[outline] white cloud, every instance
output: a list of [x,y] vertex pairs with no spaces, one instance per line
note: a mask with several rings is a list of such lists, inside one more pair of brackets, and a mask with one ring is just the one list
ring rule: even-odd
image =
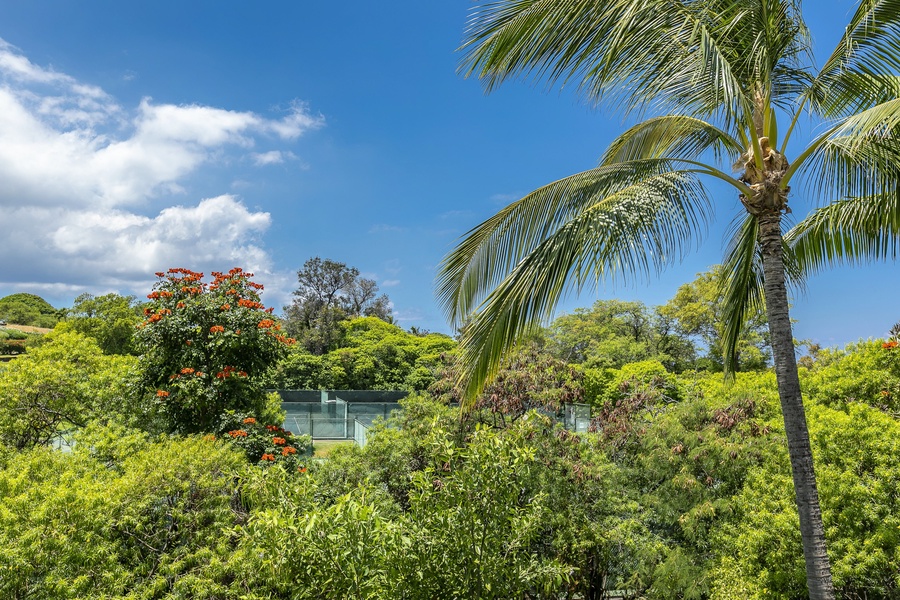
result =
[[402,282],[398,279],[389,279],[381,282],[380,285],[382,287],[393,287],[398,285]]
[[254,153],[251,156],[255,165],[259,166],[263,166],[275,164],[280,164],[284,163],[286,159],[294,160],[296,157],[292,152],[284,152],[275,150],[263,153]]
[[31,63],[27,58],[16,52],[16,48],[4,40],[0,39],[0,71],[16,79],[28,82],[45,83],[62,83],[71,85],[75,82],[70,76],[57,73],[50,69],[45,69]]
[[383,270],[390,274],[395,276],[399,274],[403,269],[403,268],[399,259],[391,259],[384,262],[383,266]]
[[33,282],[74,285],[85,282],[128,289],[146,289],[144,282],[151,280],[154,272],[178,265],[200,270],[226,270],[235,264],[254,271],[268,271],[271,261],[258,241],[271,223],[270,214],[263,212],[252,212],[233,196],[224,195],[200,201],[194,206],[167,207],[151,218],[117,209],[103,212],[52,210],[40,207],[15,209],[9,216],[12,233],[6,241],[0,241],[0,251],[6,257],[2,271],[3,278],[14,283]]
[[421,309],[417,308],[408,308],[404,310],[394,310],[394,319],[396,323],[401,324],[415,323],[424,320],[424,317]]
[[[187,197],[186,179],[205,165],[244,156],[258,164],[272,164],[297,157],[287,149],[253,153],[257,138],[286,143],[323,124],[323,117],[311,114],[306,106],[295,102],[283,117],[271,119],[252,113],[207,106],[155,103],[147,97],[132,109],[123,108],[102,89],[31,62],[17,49],[0,39],[0,207],[4,232],[0,239],[0,286],[13,289],[92,291],[100,289],[147,290],[155,272],[179,265],[199,270],[226,270],[235,265],[266,274],[272,266],[261,240],[272,219],[267,212],[249,210],[240,198],[227,194],[200,200]],[[181,196],[178,205],[166,207],[173,195]]]

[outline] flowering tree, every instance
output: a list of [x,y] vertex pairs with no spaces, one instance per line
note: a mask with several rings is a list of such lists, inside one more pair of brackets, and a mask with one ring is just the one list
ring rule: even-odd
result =
[[253,274],[236,267],[227,273],[212,272],[214,280],[207,284],[203,274],[179,268],[156,274],[159,279],[148,296],[149,302],[144,310],[145,320],[140,324],[136,339],[143,352],[144,384],[167,430],[185,433],[213,431],[224,411],[229,409],[262,415],[265,411],[266,397],[259,378],[285,351],[294,340],[284,336],[271,314],[273,309],[263,307],[259,295],[264,286],[252,281]]
[[[272,424],[265,425],[254,417],[227,410],[219,423],[221,438],[240,448],[251,462],[265,467],[278,464],[290,472],[306,472],[306,461],[313,453],[312,438],[308,435],[296,435],[280,426]],[[208,439],[216,439],[211,435],[207,435]]]

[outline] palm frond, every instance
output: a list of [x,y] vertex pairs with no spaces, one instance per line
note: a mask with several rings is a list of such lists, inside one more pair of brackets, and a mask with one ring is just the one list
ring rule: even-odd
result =
[[863,0],[859,4],[839,43],[826,61],[811,87],[809,96],[813,101],[814,109],[829,118],[844,116],[884,101],[895,84],[893,75],[900,70],[900,0]]
[[754,306],[759,307],[764,306],[763,276],[758,255],[758,227],[757,218],[753,215],[747,214],[736,229],[728,245],[723,263],[721,285],[723,290],[725,323],[723,334],[723,359],[726,376],[731,376],[737,369],[737,346],[744,329],[747,318]]
[[436,284],[436,294],[451,323],[459,325],[486,295],[526,256],[548,237],[574,217],[591,206],[608,198],[624,197],[638,189],[643,181],[653,182],[658,177],[672,170],[671,162],[663,160],[646,160],[601,167],[571,176],[542,187],[511,204],[468,232],[453,251],[442,260]]
[[857,264],[875,260],[896,259],[900,250],[900,190],[895,189],[876,196],[850,198],[837,201],[817,210],[790,230],[786,236],[799,266],[806,273],[815,273],[833,264]]
[[728,28],[727,36],[734,55],[731,61],[740,78],[755,82],[758,87],[756,91],[767,95],[773,105],[785,108],[790,105],[811,78],[807,68],[811,57],[809,33],[803,21],[798,3],[790,0],[747,0],[724,3],[733,5],[726,8],[717,7],[716,13],[722,15],[734,15],[723,21],[721,26]]
[[463,74],[482,78],[489,91],[507,79],[520,77],[565,85],[573,81],[594,101],[611,94],[627,112],[656,104],[674,112],[707,115],[719,114],[732,115],[748,106],[742,78],[733,72],[727,58],[731,53],[716,36],[719,17],[703,3],[674,0],[612,0],[604,3],[573,0],[496,0],[480,4],[471,14],[462,48],[465,52],[461,67]]
[[[724,305],[723,357],[725,375],[731,377],[737,370],[737,347],[746,329],[748,318],[758,311],[765,311],[764,274],[758,240],[759,231],[757,217],[748,213],[741,220],[733,232],[726,250],[725,258],[723,262],[721,286]],[[791,289],[803,290],[805,274],[793,249],[785,236],[782,247],[786,282]]]
[[844,71],[829,78],[827,88],[821,80],[810,86],[810,96],[814,101],[814,109],[827,118],[839,118],[849,116],[889,101],[900,96],[900,77],[890,73],[862,73]]
[[[595,286],[601,281],[653,273],[683,256],[688,241],[703,227],[710,205],[704,189],[692,173],[673,171],[647,177],[603,195],[594,196],[591,202],[552,229],[517,262],[495,286],[477,286],[480,290],[494,288],[463,327],[460,350],[464,370],[460,381],[471,399],[487,378],[494,375],[504,352],[513,347],[517,340],[551,317],[561,297],[568,291],[578,291]],[[442,266],[444,293],[440,299],[450,313],[460,308],[456,305],[460,292],[453,285],[470,284],[469,280],[445,270],[447,265],[457,266],[462,257],[456,256]],[[473,271],[482,272],[485,256],[504,252],[505,240],[486,237],[478,244],[480,252],[471,255],[474,262]],[[546,219],[557,222],[556,216],[544,215]]]
[[818,197],[826,196],[851,197],[875,196],[894,186],[900,177],[900,99],[893,99],[846,118],[832,129],[813,141],[808,150],[801,155],[790,168],[784,179],[785,185],[799,172]]
[[740,142],[724,131],[700,119],[686,116],[673,115],[652,118],[635,125],[615,139],[607,149],[601,160],[601,164],[608,165],[614,163],[656,158],[665,158],[696,159],[706,152],[711,150],[716,161],[721,162],[724,155],[730,165],[745,151]]

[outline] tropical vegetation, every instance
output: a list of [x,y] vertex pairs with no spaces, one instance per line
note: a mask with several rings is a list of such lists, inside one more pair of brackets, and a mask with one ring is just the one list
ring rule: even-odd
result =
[[[473,12],[463,45],[465,74],[482,78],[489,90],[511,78],[522,77],[578,86],[590,101],[621,107],[626,114],[650,115],[617,137],[605,152],[598,167],[539,188],[473,229],[443,261],[437,291],[452,322],[465,325],[460,349],[468,368],[462,375],[470,398],[498,368],[502,354],[552,315],[566,289],[582,290],[604,280],[645,276],[677,261],[713,211],[706,180],[727,184],[741,203],[723,266],[722,360],[727,371],[737,363],[736,342],[755,306],[765,306],[801,526],[810,598],[834,598],[834,593],[791,328],[786,280],[809,273],[834,259],[890,255],[897,230],[898,148],[895,137],[900,119],[896,74],[900,59],[900,8],[893,2],[860,1],[837,47],[819,69],[814,66],[809,33],[796,0],[613,1],[600,4],[582,1],[500,0],[479,3]],[[840,202],[813,215],[788,238],[795,246],[786,253],[782,222],[793,187],[808,192],[821,203]],[[818,132],[805,148],[792,153],[796,125],[807,116]]]
[[[482,391],[476,408],[464,413],[448,404],[456,379],[452,370],[443,373],[429,392],[412,394],[390,420],[375,425],[366,447],[338,446],[325,461],[309,460],[309,441],[267,421],[231,409],[209,432],[160,434],[160,422],[145,419],[136,357],[105,355],[91,338],[60,328],[39,347],[6,365],[0,381],[0,596],[11,598],[204,598],[261,600],[265,598],[488,598],[505,599],[608,598],[612,593],[629,598],[762,599],[805,597],[805,571],[775,376],[770,370],[741,372],[730,385],[715,371],[668,371],[655,359],[587,371],[602,374],[589,383],[580,366],[552,357],[547,340],[535,339],[504,363],[503,377]],[[819,462],[823,519],[828,528],[836,594],[844,598],[890,599],[900,593],[900,505],[895,492],[900,476],[900,345],[891,338],[820,351],[800,371],[807,397],[811,442]],[[594,405],[589,432],[573,434],[552,418],[562,406],[577,399]]]

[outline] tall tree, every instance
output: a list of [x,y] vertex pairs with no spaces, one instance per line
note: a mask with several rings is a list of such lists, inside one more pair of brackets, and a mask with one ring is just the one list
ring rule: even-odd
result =
[[628,363],[651,359],[658,360],[672,370],[682,370],[693,361],[695,350],[688,338],[675,331],[671,324],[640,302],[629,302],[617,300],[598,300],[589,308],[581,308],[555,319],[548,330],[550,348],[555,355],[569,362],[579,363],[587,367],[606,367],[619,368]]
[[65,318],[75,331],[94,338],[105,354],[137,354],[133,339],[136,327],[142,321],[141,307],[134,296],[123,296],[113,293],[100,296],[84,293],[75,298],[73,307],[65,310]]
[[[674,297],[657,309],[660,318],[669,319],[675,331],[682,336],[698,340],[705,347],[706,355],[703,360],[709,369],[721,370],[725,363],[724,344],[729,315],[725,311],[724,292],[721,282],[723,275],[722,267],[717,265],[708,271],[698,274],[695,280],[679,287]],[[765,368],[771,356],[768,341],[766,317],[763,307],[753,306],[747,313],[736,344],[733,349],[735,355],[728,358],[735,370],[759,370]]]
[[291,305],[284,307],[286,327],[310,352],[320,355],[332,349],[338,341],[341,333],[340,322],[363,316],[375,316],[387,322],[392,322],[390,302],[385,294],[378,295],[378,286],[374,280],[360,277],[358,269],[336,261],[315,257],[306,261],[297,274],[299,286],[294,293],[295,298]]
[[[551,183],[510,205],[474,229],[442,262],[436,290],[452,322],[467,320],[460,347],[470,367],[465,375],[470,397],[496,371],[503,351],[551,316],[563,293],[595,286],[599,280],[651,274],[677,260],[708,217],[710,203],[701,175],[727,183],[737,194],[744,209],[726,254],[725,310],[732,325],[726,331],[725,347],[733,347],[744,315],[754,303],[765,302],[798,509],[810,598],[834,598],[834,594],[789,317],[782,221],[793,183],[802,181],[824,201],[841,198],[865,204],[871,214],[888,207],[896,224],[900,175],[900,99],[900,2],[867,0],[860,2],[835,50],[818,71],[812,64],[809,34],[796,0],[481,0],[472,13],[464,42],[466,74],[483,78],[489,90],[509,78],[528,77],[578,85],[591,102],[613,102],[627,113],[658,112],[620,135],[606,151],[598,168]],[[824,124],[819,134],[790,162],[784,152],[802,115]],[[881,232],[873,226],[865,239],[877,244]]]

